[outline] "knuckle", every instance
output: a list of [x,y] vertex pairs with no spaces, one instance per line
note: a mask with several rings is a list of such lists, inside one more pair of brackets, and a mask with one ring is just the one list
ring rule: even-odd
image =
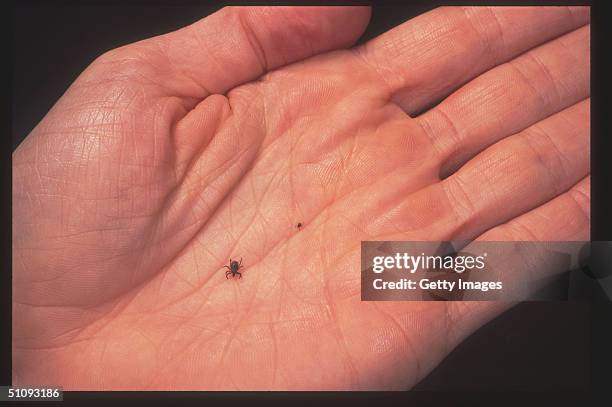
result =
[[507,234],[512,238],[508,240],[524,241],[522,240],[535,241],[539,241],[540,239],[538,235],[531,226],[531,225],[525,222],[521,219],[515,219],[515,220],[505,225]]
[[569,191],[568,195],[575,205],[578,211],[585,219],[590,220],[590,198],[585,191],[579,188],[574,188]]
[[102,54],[93,61],[90,67],[96,74],[101,75],[106,78],[117,78],[132,77],[147,78],[157,69],[165,64],[167,59],[165,55],[157,46],[155,41],[149,40],[140,43],[130,44],[107,51]]
[[524,132],[519,140],[527,149],[530,153],[531,159],[534,164],[542,170],[541,172],[545,175],[548,182],[552,187],[554,193],[560,193],[563,189],[563,180],[568,179],[568,172],[565,153],[561,151],[547,130],[537,125],[533,125],[529,130]]
[[452,176],[442,183],[443,189],[447,199],[456,218],[461,224],[465,222],[473,216],[476,212],[476,205],[474,202],[468,187],[465,182],[460,176],[456,175],[457,176]]
[[493,7],[480,7],[472,8],[465,7],[460,9],[463,13],[462,18],[464,27],[474,35],[480,45],[481,50],[483,56],[487,56],[494,61],[498,60],[500,51],[504,49],[504,32],[498,16]]

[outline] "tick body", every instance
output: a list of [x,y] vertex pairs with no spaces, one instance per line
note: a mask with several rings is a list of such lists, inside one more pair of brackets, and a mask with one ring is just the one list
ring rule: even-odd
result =
[[225,274],[228,279],[230,275],[234,278],[237,274],[241,279],[242,275],[239,271],[239,269],[243,267],[242,264],[242,257],[240,261],[240,262],[233,260],[230,257],[230,262],[229,266],[225,265],[224,267],[228,269]]

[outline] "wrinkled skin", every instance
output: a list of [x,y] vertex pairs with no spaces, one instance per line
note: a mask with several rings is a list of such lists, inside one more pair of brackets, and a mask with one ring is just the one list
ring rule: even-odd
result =
[[[589,238],[589,57],[588,8],[438,9],[407,22],[361,46],[351,48],[368,23],[368,8],[227,8],[182,30],[110,51],[91,64],[13,154],[13,384],[58,384],[67,389],[408,389],[427,374],[462,339],[510,305],[492,302],[360,302],[360,241],[365,240],[436,240],[462,238],[502,240],[577,240]],[[243,279],[224,278],[229,259],[243,258]]]

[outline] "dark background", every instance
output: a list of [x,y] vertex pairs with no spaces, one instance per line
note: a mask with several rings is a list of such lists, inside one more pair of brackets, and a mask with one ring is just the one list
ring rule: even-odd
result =
[[[605,297],[597,285],[581,275],[565,276],[556,281],[552,290],[558,299],[570,301],[534,302],[520,304],[483,327],[458,347],[427,377],[416,386],[419,390],[586,391],[605,378],[592,374],[595,364],[601,362],[610,339],[600,328],[609,322],[610,302],[592,302]],[[70,4],[46,6],[38,3],[13,6],[10,50],[12,54],[12,106],[12,146],[13,150],[40,120],[76,77],[96,56],[110,49],[187,25],[218,9],[210,5],[130,5],[110,4],[82,5]],[[360,43],[430,8],[421,6],[374,6],[370,24]]]

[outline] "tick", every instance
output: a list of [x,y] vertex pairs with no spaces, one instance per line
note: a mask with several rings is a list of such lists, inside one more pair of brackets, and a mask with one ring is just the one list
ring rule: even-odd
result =
[[242,264],[242,257],[240,261],[240,262],[233,260],[230,257],[230,262],[229,266],[225,265],[224,267],[228,269],[225,274],[228,279],[230,274],[234,278],[237,274],[241,279],[242,275],[239,271],[239,269],[243,267]]
[[303,225],[301,222],[299,223],[297,223],[296,227],[297,229],[301,229]]

